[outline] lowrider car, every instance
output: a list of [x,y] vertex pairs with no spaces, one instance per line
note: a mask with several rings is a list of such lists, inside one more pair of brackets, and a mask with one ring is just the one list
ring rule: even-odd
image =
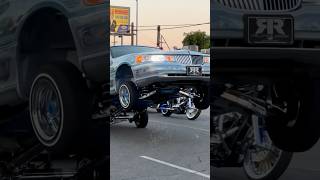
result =
[[[210,56],[196,52],[184,50],[166,51],[160,50],[159,48],[140,46],[116,46],[111,47],[110,62],[111,66],[110,73],[110,94],[117,98],[119,103],[123,109],[127,111],[131,110],[144,109],[148,107],[149,103],[158,104],[174,98],[178,95],[183,95],[194,98],[194,102],[197,109],[205,109],[209,107],[208,86],[210,79]],[[184,92],[182,89],[192,87],[196,90],[192,93]]]

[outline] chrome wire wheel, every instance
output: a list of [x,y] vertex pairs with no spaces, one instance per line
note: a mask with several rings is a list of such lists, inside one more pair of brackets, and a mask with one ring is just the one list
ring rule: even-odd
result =
[[189,103],[188,101],[186,109],[185,113],[186,111],[186,115],[188,119],[189,120],[193,120],[197,119],[200,115],[201,114],[201,110],[196,108],[193,102],[193,100],[189,99]]
[[57,85],[55,81],[49,75],[45,74],[41,74],[36,77],[34,81],[31,89],[30,98],[30,113],[32,125],[37,137],[41,142],[43,144],[49,147],[54,146],[60,138],[63,126],[63,106],[61,94]]
[[131,102],[130,99],[131,98],[130,91],[126,84],[124,84],[120,86],[119,91],[119,98],[121,105],[123,108],[127,108],[129,107]]
[[282,175],[285,170],[289,164],[291,157],[289,159],[285,158],[287,156],[286,152],[282,151],[273,144],[267,132],[265,132],[263,136],[263,147],[253,145],[252,147],[248,149],[247,153],[246,153],[243,165],[244,170],[250,179],[259,180],[265,179],[267,180],[277,178]]
[[163,116],[168,117],[170,117],[173,112],[173,111],[168,108],[172,108],[172,105],[170,101],[165,102],[167,103],[162,104],[160,108],[162,109],[160,110]]
[[194,108],[188,108],[186,111],[186,116],[189,118],[187,119],[192,119],[196,117],[200,110],[193,107]]
[[250,150],[247,155],[244,164],[244,168],[248,176],[253,179],[262,179],[266,177],[272,172],[279,161],[283,151],[278,149],[274,147],[271,151],[269,150]]
[[170,103],[168,100],[165,105],[164,103],[161,107],[162,107],[161,110],[162,115],[163,114],[167,114],[169,111],[168,107],[169,109],[170,107]]

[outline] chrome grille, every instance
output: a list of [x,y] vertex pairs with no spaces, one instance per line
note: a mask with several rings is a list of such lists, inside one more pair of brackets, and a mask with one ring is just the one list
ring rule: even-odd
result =
[[184,64],[191,65],[192,63],[192,61],[189,55],[178,55],[176,56],[175,57],[175,61],[179,63]]
[[203,56],[199,55],[179,55],[175,56],[175,61],[182,64],[191,65],[203,64]]
[[231,8],[247,10],[256,11],[287,11],[295,9],[300,6],[302,0],[215,0],[219,3],[227,7]]

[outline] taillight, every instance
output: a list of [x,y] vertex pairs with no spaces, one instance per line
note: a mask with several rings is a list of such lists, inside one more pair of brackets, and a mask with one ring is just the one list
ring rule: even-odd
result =
[[107,1],[105,0],[83,0],[84,2],[84,4],[89,5],[96,5],[101,4]]

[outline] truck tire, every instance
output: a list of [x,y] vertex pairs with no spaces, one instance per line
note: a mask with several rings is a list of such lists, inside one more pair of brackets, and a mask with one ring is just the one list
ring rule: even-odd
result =
[[278,96],[281,100],[287,103],[287,113],[275,112],[271,112],[271,115],[267,117],[266,122],[269,134],[272,140],[277,147],[286,151],[295,152],[303,152],[308,150],[314,146],[318,140],[320,135],[319,106],[320,108],[320,81],[311,79],[297,79],[294,81],[281,82],[275,85],[275,88],[277,88]]
[[[63,63],[58,63],[56,64],[51,64],[40,67],[40,68],[33,80],[29,97],[29,110],[33,129],[36,136],[40,143],[50,150],[57,151],[65,151],[72,147],[77,142],[81,140],[79,132],[84,131],[85,123],[90,119],[91,107],[91,97],[85,82],[83,80],[81,75],[76,68],[69,64]],[[85,132],[80,133],[85,135]]]

